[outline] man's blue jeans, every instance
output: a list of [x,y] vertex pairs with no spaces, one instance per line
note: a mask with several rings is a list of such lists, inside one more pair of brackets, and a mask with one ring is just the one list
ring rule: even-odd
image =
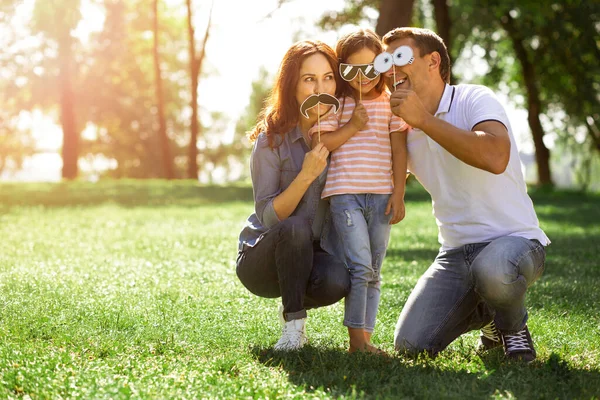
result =
[[351,328],[363,328],[367,332],[373,332],[380,298],[380,270],[387,249],[391,227],[390,222],[391,215],[384,215],[390,194],[345,194],[332,196],[330,200],[330,208],[335,228],[342,241],[347,266],[350,272],[351,286],[350,291],[345,300],[345,310],[344,325]]
[[527,288],[540,277],[544,270],[545,248],[537,241],[514,236],[505,236],[486,243],[469,244],[459,248],[440,252],[431,266],[421,277],[406,302],[396,326],[394,344],[398,351],[416,354],[425,351],[433,356],[445,348],[460,335],[471,330],[479,329],[494,319],[496,327],[503,333],[512,333],[523,329],[527,320],[527,313],[524,302]]

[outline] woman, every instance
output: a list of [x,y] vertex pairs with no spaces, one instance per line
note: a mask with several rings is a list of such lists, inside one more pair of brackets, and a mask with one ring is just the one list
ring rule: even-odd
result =
[[236,273],[244,286],[253,293],[262,297],[282,297],[284,325],[281,338],[275,345],[275,350],[293,350],[301,348],[307,341],[305,329],[306,309],[333,304],[343,298],[349,290],[349,275],[341,257],[334,256],[329,243],[336,243],[335,239],[329,237],[334,231],[329,229],[328,203],[320,198],[326,176],[328,151],[320,142],[311,151],[307,133],[319,116],[327,112],[330,106],[320,104],[307,110],[308,119],[300,114],[300,105],[311,95],[325,93],[334,96],[337,86],[337,59],[333,50],[324,43],[316,41],[302,41],[292,46],[282,60],[273,90],[250,137],[254,144],[250,162],[255,204],[255,211],[249,218],[239,237],[239,248]]

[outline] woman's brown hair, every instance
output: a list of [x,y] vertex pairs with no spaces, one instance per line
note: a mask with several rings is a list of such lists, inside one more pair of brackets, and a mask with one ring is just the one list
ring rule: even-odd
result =
[[286,53],[281,63],[275,79],[274,85],[259,115],[257,124],[249,133],[248,138],[251,142],[255,141],[259,134],[263,131],[267,135],[270,147],[274,147],[273,135],[283,135],[290,131],[298,122],[300,114],[299,105],[296,99],[296,88],[299,80],[300,70],[303,62],[307,57],[319,53],[323,54],[330,64],[336,78],[337,88],[341,87],[338,69],[338,61],[335,53],[331,47],[320,41],[305,40],[295,43]]
[[[380,38],[376,33],[369,29],[361,29],[345,35],[337,42],[336,49],[337,58],[340,63],[347,63],[348,57],[364,48],[367,48],[374,52],[375,57],[383,52],[383,46]],[[343,82],[342,87],[338,86],[339,97],[345,96],[354,97],[352,89],[348,83],[349,82]],[[375,88],[381,94],[385,89],[385,80],[380,78],[380,80]],[[336,70],[336,74],[339,75],[339,71]]]

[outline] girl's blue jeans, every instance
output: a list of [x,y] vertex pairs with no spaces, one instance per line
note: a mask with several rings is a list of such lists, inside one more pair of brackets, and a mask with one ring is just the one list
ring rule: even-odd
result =
[[373,332],[380,298],[380,274],[382,263],[386,253],[391,229],[390,221],[391,215],[384,215],[390,195],[386,194],[343,194],[330,197],[330,205],[334,226],[342,242],[347,266],[350,273],[351,286],[350,291],[345,300],[345,308],[344,325],[351,328],[362,328],[367,332]]

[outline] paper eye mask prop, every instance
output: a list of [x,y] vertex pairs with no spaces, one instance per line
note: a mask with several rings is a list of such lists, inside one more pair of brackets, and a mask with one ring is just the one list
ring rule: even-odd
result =
[[385,73],[394,65],[398,66],[402,66],[413,63],[414,59],[413,51],[411,47],[405,45],[399,47],[391,54],[387,52],[383,52],[376,57],[373,64],[375,70],[379,73]]
[[368,80],[372,80],[376,78],[380,73],[374,68],[374,63],[366,64],[354,64],[340,63],[339,68],[340,74],[342,78],[346,81],[352,81],[360,73],[365,76]]
[[329,94],[325,93],[315,94],[311,95],[304,100],[300,107],[300,111],[303,116],[308,119],[309,117],[308,110],[320,104],[330,105],[334,107],[334,113],[337,113],[340,107],[339,100],[335,97]]

